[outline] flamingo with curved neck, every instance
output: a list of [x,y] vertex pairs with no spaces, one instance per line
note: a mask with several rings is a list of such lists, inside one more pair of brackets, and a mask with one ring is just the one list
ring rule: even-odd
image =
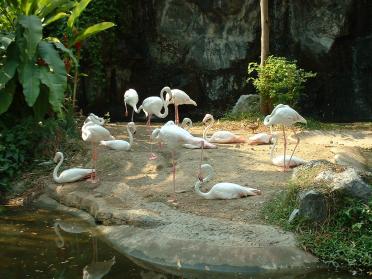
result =
[[[207,125],[203,132],[203,138],[209,142],[214,143],[227,143],[225,144],[234,143],[243,143],[247,140],[242,136],[238,136],[231,132],[227,131],[220,131],[214,132],[212,136],[208,138],[207,135],[207,131],[212,127],[214,123],[214,119],[212,115],[210,114],[206,114],[202,122]],[[209,120],[210,124],[207,124]]]
[[94,173],[95,173],[95,169],[75,168],[68,169],[63,171],[58,176],[58,171],[64,160],[64,157],[62,152],[56,152],[54,159],[54,162],[58,162],[58,163],[54,169],[53,174],[53,178],[56,183],[66,183],[73,182],[84,179],[91,178],[93,172]]
[[133,134],[136,130],[136,128],[134,122],[129,122],[127,125],[127,130],[129,138],[129,142],[122,140],[108,140],[100,141],[100,145],[106,146],[111,149],[116,150],[120,150],[129,151],[131,148],[133,144]]
[[133,108],[132,113],[131,120],[133,123],[133,120],[134,112],[139,113],[138,109],[137,108],[137,104],[139,99],[138,94],[135,89],[128,89],[124,94],[125,115],[126,116],[128,116],[127,104],[131,106]]
[[214,177],[214,171],[212,166],[208,164],[204,164],[200,167],[202,172],[207,172],[207,175],[205,179],[198,179],[195,184],[195,190],[198,195],[206,199],[232,199],[241,198],[249,196],[261,195],[261,191],[257,189],[248,187],[244,187],[240,185],[233,183],[229,183],[225,182],[216,184],[207,193],[201,192],[200,188],[201,184],[207,182]]

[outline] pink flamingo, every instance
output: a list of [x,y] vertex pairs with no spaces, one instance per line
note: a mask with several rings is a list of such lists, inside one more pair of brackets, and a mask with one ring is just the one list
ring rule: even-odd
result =
[[179,117],[178,106],[181,105],[192,105],[197,106],[196,102],[191,99],[184,91],[177,89],[171,89],[168,87],[166,87],[167,93],[171,96],[170,103],[173,103],[175,108],[175,122],[178,126],[179,122]]
[[127,105],[127,104],[131,106],[133,108],[132,112],[131,121],[132,123],[133,121],[134,112],[138,113],[137,104],[139,99],[138,94],[135,89],[128,89],[124,94],[125,113],[125,116],[128,116]]

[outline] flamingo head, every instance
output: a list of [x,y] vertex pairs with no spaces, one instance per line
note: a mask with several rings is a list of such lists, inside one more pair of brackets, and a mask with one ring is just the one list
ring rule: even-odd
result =
[[56,164],[61,157],[62,157],[62,153],[60,152],[56,152],[56,153],[53,160]]
[[132,133],[135,134],[136,132],[136,126],[134,122],[129,122],[127,125],[127,126]]
[[202,121],[205,125],[208,121],[212,120],[213,122],[214,119],[212,115],[210,114],[206,114],[203,119]]
[[154,139],[158,140],[159,138],[160,128],[155,128],[157,129],[154,129],[151,135],[151,138]]

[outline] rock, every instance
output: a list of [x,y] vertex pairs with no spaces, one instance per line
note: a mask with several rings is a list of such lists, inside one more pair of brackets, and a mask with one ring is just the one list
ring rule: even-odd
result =
[[[328,210],[327,206],[327,202],[325,196],[321,193],[314,190],[308,190],[310,191],[303,192],[299,194],[299,215],[319,223],[325,220],[327,217]],[[291,215],[292,217],[293,211]]]
[[232,112],[233,114],[246,113],[250,113],[254,114],[260,112],[260,96],[258,95],[248,94],[250,95],[241,95],[233,108]]

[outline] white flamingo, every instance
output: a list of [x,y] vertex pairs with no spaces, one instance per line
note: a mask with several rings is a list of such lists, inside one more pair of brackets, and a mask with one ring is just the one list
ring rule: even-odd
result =
[[109,273],[112,267],[116,262],[115,259],[115,255],[112,259],[105,261],[97,262],[99,261],[94,261],[91,263],[85,266],[83,270],[83,279],[100,279],[104,277],[105,275]]
[[[92,122],[87,122],[89,123],[84,124],[82,128],[82,139],[87,142],[90,142],[92,147],[92,158],[94,169],[96,170],[97,153],[96,148],[97,144],[104,140],[114,140],[115,138],[111,135],[109,131],[103,127]],[[96,172],[95,172],[93,173],[92,174],[92,179],[90,180],[93,184],[97,182],[96,176]]]
[[[165,87],[161,90],[160,95],[160,97],[154,96],[149,97],[144,100],[142,104],[138,109],[139,113],[142,109],[148,119],[146,123],[146,125],[149,131],[150,131],[151,123],[151,118],[153,114],[160,118],[165,118],[168,114],[168,107],[170,99],[171,96],[166,92],[170,92],[170,88],[169,87]],[[158,157],[152,152],[152,148],[151,135],[150,136],[150,149],[151,147],[149,159],[154,160]],[[161,111],[164,106],[164,113],[161,113]],[[165,98],[164,97],[164,93],[165,95],[166,93]]]
[[[181,124],[181,127],[187,131],[193,126],[192,120],[189,118],[184,118]],[[199,139],[203,140],[204,144],[203,148],[206,149],[213,149],[217,148],[217,146],[201,138],[197,137]],[[190,149],[200,149],[201,147],[201,145],[187,144],[183,144],[183,147]]]
[[249,143],[250,145],[254,145],[269,144],[273,142],[272,137],[273,139],[273,135],[271,134],[263,133],[259,133],[254,135],[250,137],[249,138]]
[[[268,126],[277,125],[282,125],[283,129],[284,147],[284,154],[283,158],[287,158],[286,155],[287,141],[285,133],[285,127],[290,127],[295,136],[296,136],[297,140],[295,147],[288,161],[288,165],[290,165],[293,155],[300,141],[300,139],[293,128],[293,125],[298,122],[307,124],[307,122],[299,113],[287,105],[279,104],[273,110],[271,114],[266,116],[264,120],[264,125]],[[285,165],[287,160],[283,160],[283,170],[287,170],[289,166]]]
[[170,89],[168,86],[167,88],[167,93],[171,96],[170,103],[174,104],[175,110],[175,122],[178,126],[179,122],[179,117],[178,106],[181,105],[192,105],[197,106],[196,102],[191,99],[184,91],[177,89]]
[[136,129],[135,123],[133,122],[129,122],[127,125],[127,130],[129,138],[129,142],[122,140],[106,140],[100,141],[100,145],[106,146],[114,150],[120,150],[129,151],[131,148],[133,144],[133,133],[135,133]]
[[[208,129],[212,126],[214,122],[214,117],[210,114],[206,114],[202,122],[207,125],[203,133],[203,138],[209,142],[214,143],[243,143],[247,140],[242,136],[238,136],[231,132],[227,131],[220,131],[214,132],[212,136],[209,138],[207,138],[207,133]],[[210,120],[210,124],[206,124],[209,122]]]
[[137,104],[139,99],[138,94],[135,89],[128,89],[124,94],[125,113],[125,116],[128,116],[127,104],[131,106],[133,108],[132,113],[131,120],[133,123],[133,120],[134,112],[138,113]]
[[153,131],[152,136],[161,142],[165,144],[166,148],[170,150],[172,155],[172,163],[173,183],[174,201],[176,201],[175,193],[176,193],[175,187],[176,165],[175,158],[175,154],[182,145],[187,143],[197,145],[201,145],[202,149],[201,153],[200,166],[203,159],[203,146],[204,142],[203,139],[192,136],[189,132],[178,126],[172,121],[168,121],[167,123],[163,125],[160,129],[158,128]]
[[[281,167],[283,167],[283,165],[287,166],[287,168],[293,168],[306,163],[308,161],[303,160],[303,159],[296,156],[292,156],[290,157],[288,156],[284,157],[284,155],[279,155],[275,157],[274,156],[274,150],[276,146],[277,142],[277,136],[275,135],[274,134],[272,140],[274,143],[272,147],[271,146],[270,158],[274,166],[275,165]],[[284,159],[285,157],[285,161]]]
[[75,168],[68,169],[63,171],[58,176],[58,171],[62,163],[63,163],[64,157],[62,152],[56,152],[54,159],[54,162],[58,163],[54,169],[53,174],[53,178],[56,183],[66,183],[73,182],[84,179],[92,177],[92,173],[95,173],[95,169]]
[[85,124],[89,122],[91,122],[98,125],[102,126],[106,123],[105,122],[104,118],[100,117],[99,117],[96,115],[92,113],[91,112],[84,122],[84,124]]
[[249,196],[262,195],[260,190],[248,187],[244,187],[240,185],[232,183],[225,182],[216,184],[206,193],[200,191],[200,185],[208,181],[213,178],[214,172],[212,166],[208,164],[204,164],[200,167],[202,172],[206,171],[208,175],[204,180],[199,178],[195,184],[195,190],[197,194],[206,199],[234,199]]

